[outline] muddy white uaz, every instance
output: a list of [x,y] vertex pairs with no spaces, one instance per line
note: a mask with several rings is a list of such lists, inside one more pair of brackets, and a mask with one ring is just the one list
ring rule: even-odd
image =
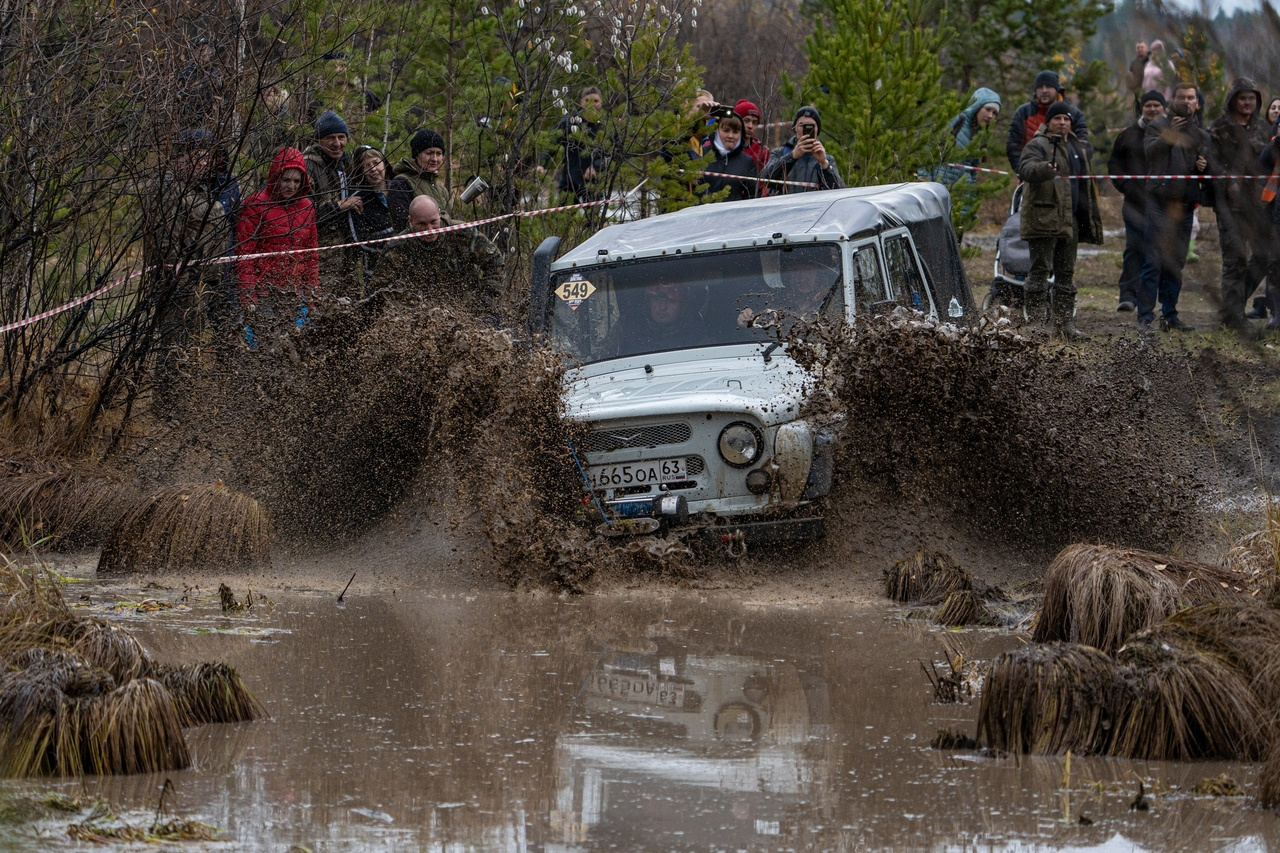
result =
[[[973,306],[950,221],[950,197],[939,183],[912,184],[816,192],[702,206],[605,228],[557,260],[559,238],[547,238],[534,255],[530,329],[574,361],[565,378],[566,415],[587,425],[589,433],[573,446],[587,502],[603,534],[651,532],[663,527],[701,529],[729,544],[809,538],[823,534],[823,520],[808,504],[828,492],[833,478],[833,435],[800,416],[810,378],[788,355],[770,318],[824,317],[843,322],[900,305],[930,315],[964,316]],[[845,428],[857,428],[857,412],[851,412]]]

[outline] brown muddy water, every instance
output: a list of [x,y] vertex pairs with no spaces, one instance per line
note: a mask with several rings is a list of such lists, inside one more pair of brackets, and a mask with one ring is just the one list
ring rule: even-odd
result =
[[[156,656],[175,662],[223,659],[236,665],[272,715],[265,722],[197,728],[191,738],[195,769],[176,773],[68,782],[4,782],[0,794],[56,790],[102,796],[133,822],[149,823],[165,776],[172,781],[171,811],[221,827],[226,842],[201,848],[283,852],[296,843],[314,851],[857,850],[863,849],[1000,850],[1266,850],[1280,847],[1280,819],[1242,797],[1214,798],[1191,793],[1196,782],[1225,772],[1249,790],[1257,767],[1215,763],[1183,764],[1073,758],[1067,787],[1062,758],[998,758],[929,749],[939,727],[972,733],[976,705],[936,705],[920,662],[946,660],[945,642],[981,663],[1021,640],[1004,631],[942,631],[887,608],[746,606],[692,592],[566,599],[494,593],[444,597],[391,592],[338,605],[332,592],[273,592],[246,614],[222,615],[213,588],[185,592],[93,582],[70,587],[67,596],[128,623]],[[63,821],[0,831],[0,850],[72,849]],[[188,608],[144,613],[109,606],[146,597]],[[1150,797],[1150,811],[1129,810],[1141,779]]]

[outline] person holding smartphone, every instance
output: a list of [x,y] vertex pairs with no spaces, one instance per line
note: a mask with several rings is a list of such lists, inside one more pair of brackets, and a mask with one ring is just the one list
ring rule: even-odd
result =
[[816,190],[842,188],[843,184],[833,157],[828,153],[819,138],[821,131],[821,120],[818,110],[812,106],[804,106],[797,111],[793,124],[794,135],[783,145],[773,150],[761,176],[764,179],[794,182],[786,184],[769,184],[769,195],[803,192]]

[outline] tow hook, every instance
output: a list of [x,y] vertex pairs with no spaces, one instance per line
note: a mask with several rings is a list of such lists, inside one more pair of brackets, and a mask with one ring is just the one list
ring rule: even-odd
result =
[[741,558],[747,555],[747,545],[745,533],[741,530],[734,530],[721,535],[722,543],[726,545],[728,556],[734,558]]

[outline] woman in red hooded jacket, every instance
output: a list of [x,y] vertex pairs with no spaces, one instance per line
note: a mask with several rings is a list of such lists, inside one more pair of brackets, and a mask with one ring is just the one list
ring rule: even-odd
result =
[[[265,188],[253,194],[243,203],[236,228],[237,256],[298,249],[315,249],[318,245],[315,211],[309,196],[310,186],[302,153],[294,147],[280,148],[271,164]],[[313,251],[259,258],[246,258],[236,261],[240,304],[245,307],[269,294],[269,289],[290,292],[300,297],[304,306],[314,302],[319,288],[318,253]]]

